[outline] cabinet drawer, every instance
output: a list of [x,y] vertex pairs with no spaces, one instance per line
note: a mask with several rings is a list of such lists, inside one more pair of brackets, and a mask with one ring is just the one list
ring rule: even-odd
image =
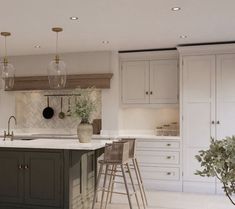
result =
[[150,180],[180,180],[179,168],[175,168],[161,167],[149,167],[141,166],[140,168],[143,179]]
[[170,141],[158,141],[154,142],[150,141],[137,141],[137,150],[153,150],[161,148],[168,149],[179,149],[180,147],[180,142]]
[[179,152],[169,151],[143,151],[139,150],[138,152],[137,150],[137,156],[139,163],[143,165],[154,164],[179,164]]

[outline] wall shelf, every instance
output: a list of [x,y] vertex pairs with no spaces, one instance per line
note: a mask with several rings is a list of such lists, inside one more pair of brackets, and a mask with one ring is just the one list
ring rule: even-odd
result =
[[[110,87],[110,81],[113,75],[112,73],[104,73],[100,74],[83,74],[69,75],[67,76],[67,80],[66,87],[63,89],[68,89],[83,88],[94,87],[100,89],[109,89]],[[29,76],[27,77],[15,77],[15,81],[14,88],[7,91],[15,91],[34,90],[53,90],[51,89],[50,89],[47,76]]]

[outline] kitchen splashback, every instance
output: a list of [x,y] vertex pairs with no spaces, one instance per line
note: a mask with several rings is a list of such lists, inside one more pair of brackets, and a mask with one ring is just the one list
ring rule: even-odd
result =
[[[58,129],[62,131],[70,133],[75,131],[79,121],[78,118],[71,116],[67,116],[63,119],[59,119],[58,115],[61,110],[60,103],[61,105],[61,97],[50,97],[50,105],[54,110],[54,115],[52,119],[44,119],[42,113],[43,109],[47,106],[47,98],[43,95],[50,94],[71,94],[73,91],[44,91],[30,92],[16,92],[16,117],[18,122],[17,127],[19,129],[34,129],[32,130],[41,129]],[[97,90],[93,95],[95,100],[97,101],[97,108],[93,115],[92,114],[92,119],[98,118],[99,120],[101,117],[101,90]],[[68,97],[63,97],[63,112],[67,113],[68,107]],[[73,106],[75,98],[71,98],[71,106]]]

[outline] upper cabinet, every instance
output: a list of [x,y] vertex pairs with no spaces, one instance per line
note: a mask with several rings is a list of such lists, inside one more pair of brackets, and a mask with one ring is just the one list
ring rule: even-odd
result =
[[129,104],[134,103],[144,104],[149,103],[149,63],[146,61],[132,61],[128,62],[128,61],[122,63],[122,67],[121,71],[122,75],[122,99],[123,103]]
[[143,57],[141,61],[141,57],[133,59],[133,57],[128,57],[124,59],[121,59],[121,99],[123,104],[177,104],[178,102],[178,61],[176,57],[171,56],[167,58],[167,54],[163,54],[166,56],[160,57],[157,56],[152,59],[151,57]]

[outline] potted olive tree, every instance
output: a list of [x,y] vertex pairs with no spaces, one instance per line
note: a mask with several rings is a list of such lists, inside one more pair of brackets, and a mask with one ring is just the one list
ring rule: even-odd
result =
[[79,118],[80,122],[77,128],[77,132],[78,138],[81,143],[88,143],[92,140],[91,139],[93,132],[93,128],[91,123],[90,122],[92,113],[96,110],[96,102],[95,98],[92,96],[95,89],[93,88],[89,88],[85,89],[76,89],[76,94],[80,95],[75,99],[75,104],[73,110],[73,112],[74,116]]
[[216,177],[221,182],[223,186],[222,187],[227,197],[228,197],[232,204],[234,204],[235,205],[234,199],[233,201],[232,196],[235,192],[235,136],[231,136],[233,137],[227,137],[224,139],[220,140],[216,140],[212,139],[211,142],[210,146],[208,150],[203,150],[199,151],[199,155],[196,155],[196,159],[198,160],[201,165],[202,169],[201,171],[197,170],[195,174],[204,177]]

